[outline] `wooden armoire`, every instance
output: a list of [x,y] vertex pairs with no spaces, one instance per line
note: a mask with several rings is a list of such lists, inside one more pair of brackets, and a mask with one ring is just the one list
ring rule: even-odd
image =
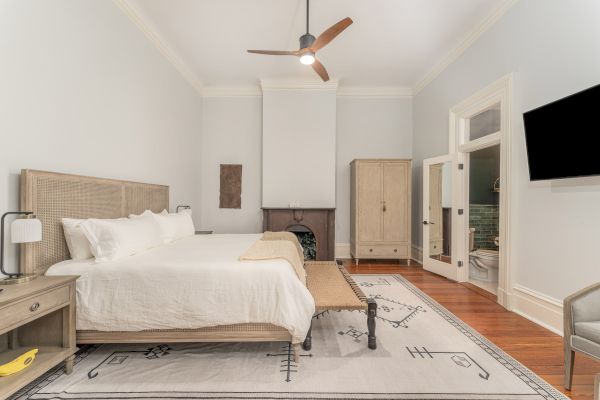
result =
[[411,160],[401,159],[360,159],[351,161],[351,255],[357,262],[361,259],[407,259],[410,263],[411,241]]

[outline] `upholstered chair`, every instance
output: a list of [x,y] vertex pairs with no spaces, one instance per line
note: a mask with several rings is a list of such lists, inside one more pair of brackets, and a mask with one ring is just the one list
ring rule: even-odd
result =
[[575,351],[581,352],[594,359],[600,361],[600,283],[596,283],[571,295],[564,300],[564,344],[565,370],[564,385],[567,390],[571,389]]

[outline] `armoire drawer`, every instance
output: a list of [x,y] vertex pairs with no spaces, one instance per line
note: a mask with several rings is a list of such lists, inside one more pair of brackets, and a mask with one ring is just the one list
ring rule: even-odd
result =
[[380,257],[399,258],[403,258],[408,257],[408,245],[404,244],[390,245],[386,244],[384,245],[363,245],[357,246],[357,257],[367,258],[372,257]]

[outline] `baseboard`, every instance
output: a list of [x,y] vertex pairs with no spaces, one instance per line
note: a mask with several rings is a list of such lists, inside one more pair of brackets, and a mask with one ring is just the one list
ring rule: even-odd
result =
[[514,312],[551,331],[561,336],[563,335],[563,309],[562,302],[531,289],[516,284],[509,295],[509,309]]
[[422,251],[422,247],[412,244],[411,247],[411,259],[412,259],[420,263],[422,263],[423,257]]
[[348,243],[336,243],[335,246],[335,258],[338,259],[350,259],[351,257],[350,248],[350,244]]

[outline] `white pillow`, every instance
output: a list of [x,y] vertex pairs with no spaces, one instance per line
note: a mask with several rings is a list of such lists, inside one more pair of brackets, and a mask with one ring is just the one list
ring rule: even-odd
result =
[[157,222],[160,227],[162,240],[163,243],[169,243],[173,241],[185,237],[195,235],[195,229],[191,215],[191,209],[186,209],[181,212],[169,214],[165,209],[160,214],[156,214],[149,210],[144,211],[144,213],[137,215],[132,214],[129,217],[133,219],[148,217],[152,218]]
[[143,213],[138,215],[134,214],[130,214],[129,217],[131,219],[146,218],[152,218],[158,225],[160,229],[161,241],[163,243],[167,243],[171,242],[174,235],[174,231],[169,223],[162,218],[161,217],[164,213],[168,214],[165,209],[161,214],[156,214],[149,210],[145,210]]
[[141,218],[129,219],[124,218],[120,219],[105,220],[101,219],[88,219],[81,224],[81,228],[90,243],[92,252],[98,262],[112,261],[145,251],[162,243],[161,231],[159,226],[153,218]]
[[172,236],[171,241],[179,239],[184,237],[191,236],[195,235],[195,227],[192,218],[192,213],[191,209],[185,209],[178,213],[170,213],[158,215],[159,218],[166,222],[169,227],[169,232]]
[[82,219],[62,218],[62,224],[66,242],[70,253],[71,259],[76,260],[83,260],[93,258],[93,255],[91,250],[89,241],[81,228],[81,224],[85,221]]

